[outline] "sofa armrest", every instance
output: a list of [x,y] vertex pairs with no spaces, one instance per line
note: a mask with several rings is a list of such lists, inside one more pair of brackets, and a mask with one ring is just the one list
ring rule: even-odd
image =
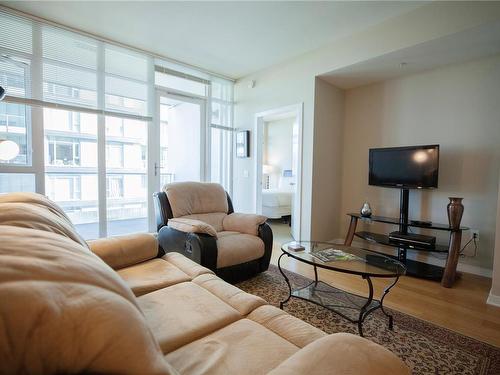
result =
[[261,215],[251,214],[237,213],[233,213],[224,217],[223,222],[223,227],[225,231],[234,231],[238,232],[258,236],[258,230],[260,225],[266,222],[267,217]]
[[217,233],[214,227],[209,224],[199,220],[183,218],[173,218],[168,221],[167,226],[180,231],[187,233],[203,233],[211,236],[217,238]]
[[138,233],[129,235],[104,238],[91,241],[88,242],[90,249],[106,263],[114,269],[119,269],[145,261],[152,259],[158,256],[159,248],[157,239],[154,235],[145,233]]
[[399,375],[410,374],[409,368],[393,353],[381,346],[361,337],[346,333],[337,333],[319,339],[306,346],[294,354],[269,373],[269,375],[291,375],[306,374],[310,375],[337,374],[342,375],[351,374],[362,375],[366,374],[375,375]]

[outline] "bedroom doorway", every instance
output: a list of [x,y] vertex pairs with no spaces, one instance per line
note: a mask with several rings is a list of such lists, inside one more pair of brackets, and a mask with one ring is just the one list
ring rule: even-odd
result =
[[266,111],[256,115],[256,185],[256,212],[268,217],[278,242],[284,242],[292,238],[297,240],[301,239],[301,177],[302,145],[302,104],[298,104]]

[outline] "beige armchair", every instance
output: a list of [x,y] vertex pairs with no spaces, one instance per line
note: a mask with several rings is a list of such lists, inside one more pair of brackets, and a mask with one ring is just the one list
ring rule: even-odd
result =
[[213,183],[185,182],[166,184],[163,191],[155,194],[155,204],[158,232],[158,238],[160,245],[165,252],[178,252],[190,258],[196,262],[214,271],[219,276],[229,281],[243,280],[268,269],[272,250],[273,238],[271,228],[266,223],[267,218],[261,215],[234,213],[232,203],[230,198],[221,185]]

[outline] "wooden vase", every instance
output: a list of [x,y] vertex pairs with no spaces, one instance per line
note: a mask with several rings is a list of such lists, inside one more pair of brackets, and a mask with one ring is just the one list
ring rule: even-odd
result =
[[449,223],[450,227],[454,230],[459,230],[461,221],[464,210],[464,207],[462,203],[463,198],[455,197],[449,197],[450,202],[447,206],[447,210]]

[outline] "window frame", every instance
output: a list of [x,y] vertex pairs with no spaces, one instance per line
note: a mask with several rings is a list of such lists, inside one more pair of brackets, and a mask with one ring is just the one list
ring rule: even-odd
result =
[[[54,59],[43,55],[42,30],[46,27],[56,27],[39,20],[29,19],[31,23],[31,53],[0,47],[0,52],[16,59],[27,62],[24,77],[26,97],[8,97],[7,102],[23,106],[25,113],[28,164],[16,164],[0,163],[0,173],[15,174],[31,174],[35,176],[35,192],[45,195],[46,191],[45,184],[49,174],[54,172],[50,168],[58,165],[46,165],[47,152],[45,143],[46,131],[44,124],[44,108],[54,108],[68,111],[69,131],[81,134],[82,124],[81,115],[85,113],[95,114],[97,118],[97,127],[95,137],[97,152],[97,166],[92,168],[91,174],[97,176],[98,185],[97,189],[99,237],[106,237],[108,232],[107,203],[107,176],[115,172],[106,166],[106,116],[121,118],[122,126],[124,119],[145,120],[148,134],[145,149],[140,152],[147,155],[146,182],[149,231],[156,230],[152,192],[157,190],[158,182],[164,178],[168,180],[172,177],[158,172],[156,168],[161,161],[160,144],[156,140],[160,130],[156,117],[156,92],[158,87],[155,83],[155,71],[158,61],[154,56],[121,47],[105,40],[93,38],[97,47],[96,70],[59,58]],[[144,108],[148,116],[128,113],[122,108],[119,113],[108,107],[105,99],[113,93],[106,93],[106,77],[114,77],[145,85],[147,92]],[[169,88],[162,88],[171,95],[190,98],[202,101],[203,122],[201,179],[205,181],[211,181],[211,122],[212,100],[219,101],[211,96],[212,75],[199,73],[207,78],[198,79],[206,83],[206,95],[198,95]],[[56,67],[96,73],[96,106],[81,104],[79,100],[71,100],[80,96],[82,87],[67,86],[47,79],[48,75],[44,75],[44,68],[47,64]],[[137,79],[131,76],[127,77],[106,71],[105,57],[107,46],[122,48],[125,53],[137,53],[140,58],[144,57],[147,68],[147,80]],[[70,95],[59,103],[43,101],[44,95],[48,89],[47,85],[51,85],[51,89],[57,93],[58,86],[64,86]],[[73,162],[69,166],[83,169],[82,148],[77,152],[74,141],[72,147]],[[230,105],[231,126],[224,130],[233,132],[233,105],[232,101],[224,102]],[[233,159],[231,150],[229,171],[230,175],[229,182],[232,182],[232,165]],[[57,140],[54,140],[54,160],[57,160]],[[73,181],[73,190],[79,190],[80,198],[82,194],[81,177],[79,189],[75,189],[75,178]],[[184,78],[189,77],[179,69],[178,76]],[[141,187],[145,178],[141,171]],[[79,165],[73,165],[79,155]],[[67,171],[74,174],[76,179],[78,171]],[[88,38],[93,36],[75,32]],[[232,183],[227,190],[232,194]],[[2,13],[10,14],[2,8]],[[122,102],[128,99],[120,97]]]

